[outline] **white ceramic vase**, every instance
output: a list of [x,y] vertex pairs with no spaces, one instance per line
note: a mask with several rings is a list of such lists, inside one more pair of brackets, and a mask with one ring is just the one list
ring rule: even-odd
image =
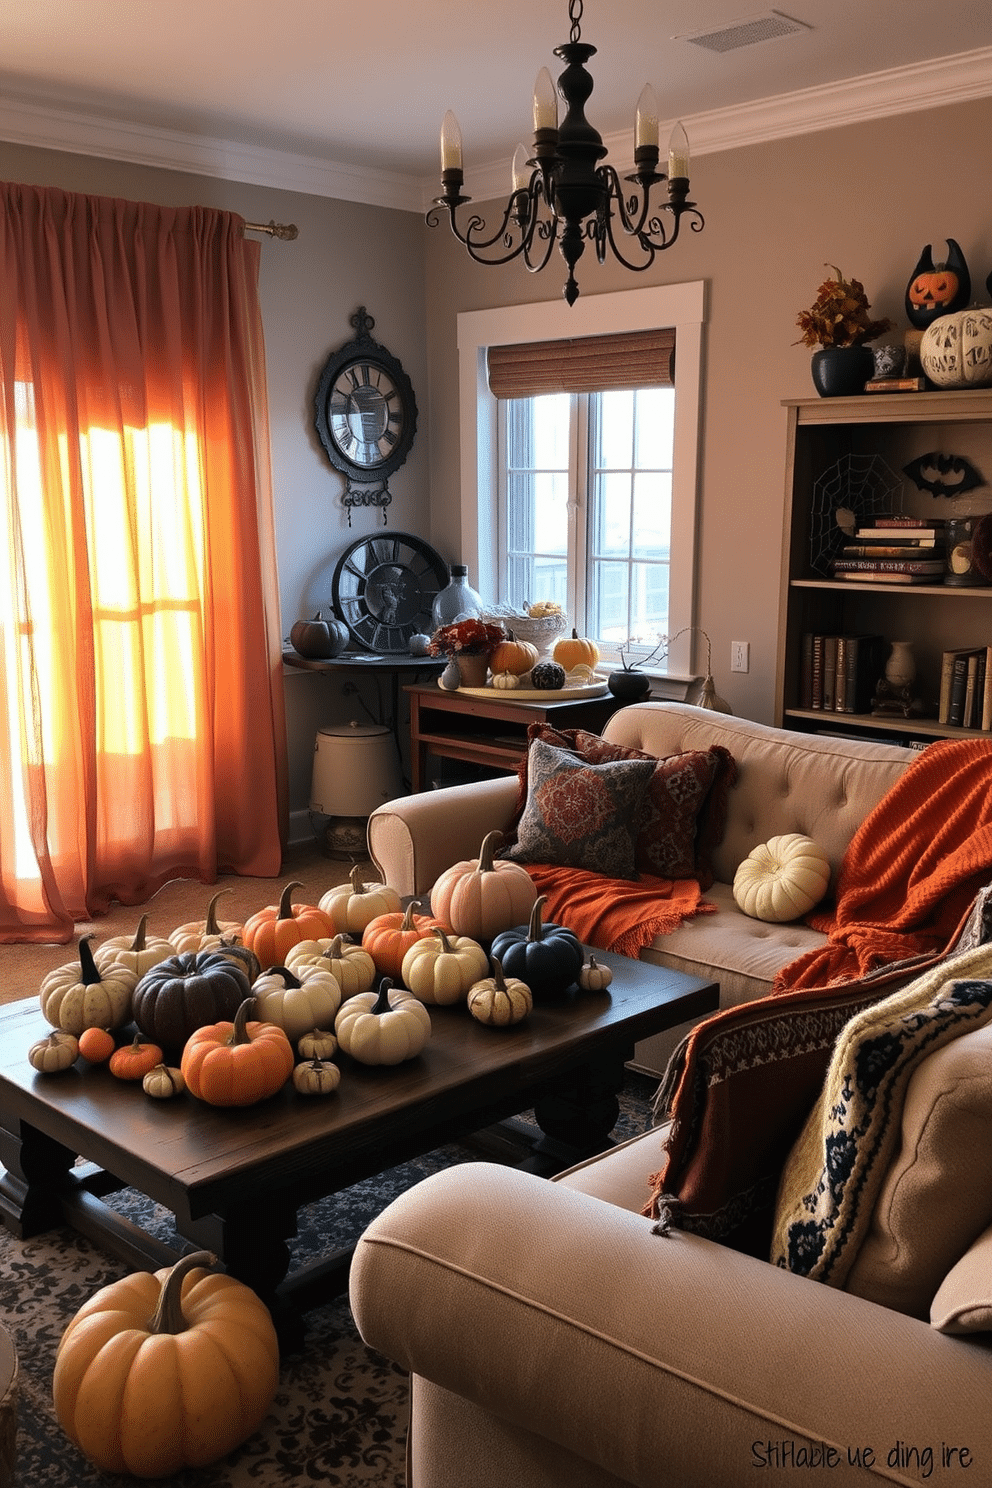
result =
[[891,641],[891,650],[885,666],[885,678],[893,688],[897,690],[910,687],[916,676],[916,665],[912,642],[901,640]]

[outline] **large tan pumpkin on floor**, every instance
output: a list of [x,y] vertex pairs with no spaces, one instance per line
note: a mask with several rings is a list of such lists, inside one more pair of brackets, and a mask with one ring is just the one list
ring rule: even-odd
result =
[[736,871],[733,887],[735,901],[744,914],[763,921],[784,923],[798,919],[818,903],[826,891],[830,876],[830,864],[825,855],[808,836],[800,834],[784,834],[754,848]]
[[233,1278],[201,1269],[215,1259],[206,1252],[195,1252],[165,1271],[132,1274],[101,1289],[82,1306],[63,1333],[54,1366],[53,1395],[56,1414],[68,1437],[104,1472],[157,1479],[211,1463],[228,1454],[260,1426],[276,1393],[279,1376],[278,1342],[269,1312],[253,1291]]

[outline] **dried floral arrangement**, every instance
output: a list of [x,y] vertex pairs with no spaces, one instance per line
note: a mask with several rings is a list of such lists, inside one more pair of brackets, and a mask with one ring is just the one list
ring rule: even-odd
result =
[[817,299],[811,308],[800,312],[796,324],[803,334],[797,344],[821,348],[861,346],[893,328],[893,322],[887,318],[876,320],[869,318],[870,305],[863,284],[857,279],[846,279],[836,266],[827,264],[836,277],[826,279],[819,287]]
[[506,632],[501,625],[492,624],[473,617],[443,626],[436,630],[431,637],[427,649],[429,654],[435,656],[455,656],[459,654],[489,655],[506,637]]

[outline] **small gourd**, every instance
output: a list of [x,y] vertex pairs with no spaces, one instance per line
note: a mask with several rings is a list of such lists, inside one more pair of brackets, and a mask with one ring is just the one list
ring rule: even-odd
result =
[[356,864],[351,869],[348,882],[331,888],[319,899],[319,906],[331,919],[334,933],[348,933],[360,936],[372,919],[379,915],[401,909],[401,898],[396,890],[381,882],[363,883],[361,865]]
[[554,691],[562,689],[565,684],[565,668],[556,661],[541,661],[531,670],[531,684],[534,689]]
[[157,1065],[163,1062],[163,1048],[153,1043],[141,1040],[140,1033],[135,1035],[132,1043],[118,1048],[110,1057],[108,1064],[109,1070],[116,1078],[126,1081],[143,1081],[145,1075]]
[[28,1052],[29,1063],[37,1072],[45,1074],[58,1073],[71,1068],[79,1054],[78,1040],[74,1035],[62,1030],[56,1029],[44,1039],[38,1041],[31,1046]]
[[401,973],[404,985],[425,1004],[450,1005],[464,1000],[470,987],[488,968],[488,955],[477,941],[467,936],[450,935],[440,926],[435,926],[431,937],[419,940],[408,949],[402,961]]
[[315,1057],[295,1066],[292,1077],[294,1087],[298,1093],[308,1096],[319,1096],[333,1093],[340,1086],[341,1072],[336,1064]]
[[335,1021],[335,1031],[342,1050],[360,1062],[372,1065],[394,1065],[417,1056],[428,1041],[431,1031],[430,1015],[424,1004],[406,990],[394,987],[390,978],[383,977],[378,993],[371,991],[355,996],[343,1004]]
[[518,1023],[532,1011],[533,999],[529,987],[518,978],[506,978],[500,960],[496,957],[491,957],[492,975],[477,982],[469,990],[467,1001],[469,1011],[476,1020],[488,1026],[502,1027]]
[[337,1040],[333,1033],[327,1030],[314,1028],[302,1036],[297,1042],[297,1052],[302,1060],[319,1060],[326,1061],[331,1059],[337,1050],[338,1044]]
[[90,945],[92,935],[80,936],[78,944],[78,962],[65,965],[49,972],[42,980],[39,997],[42,1012],[49,1024],[78,1036],[87,1027],[118,1028],[130,1020],[132,996],[137,980],[136,973],[113,962],[103,974],[97,968]]
[[578,981],[580,988],[587,991],[598,991],[606,989],[612,981],[613,975],[611,968],[597,961],[594,955],[590,953],[588,961],[583,965],[579,972]]
[[106,1063],[116,1050],[116,1044],[113,1034],[107,1029],[102,1029],[94,1026],[83,1030],[78,1039],[78,1051],[91,1064]]
[[503,671],[494,674],[492,680],[493,687],[498,690],[512,690],[516,689],[521,685],[520,676],[510,671]]
[[145,1074],[142,1080],[143,1091],[153,1099],[171,1099],[183,1093],[185,1089],[185,1081],[180,1068],[167,1066],[164,1062],[157,1064]]

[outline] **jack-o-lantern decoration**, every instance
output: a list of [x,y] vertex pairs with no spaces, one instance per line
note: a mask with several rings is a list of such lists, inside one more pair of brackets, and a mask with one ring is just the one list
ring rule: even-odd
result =
[[931,244],[924,248],[906,290],[905,306],[908,319],[915,328],[925,330],[939,317],[961,310],[969,303],[971,292],[970,274],[962,251],[955,240],[947,238],[948,255],[946,261],[934,265]]

